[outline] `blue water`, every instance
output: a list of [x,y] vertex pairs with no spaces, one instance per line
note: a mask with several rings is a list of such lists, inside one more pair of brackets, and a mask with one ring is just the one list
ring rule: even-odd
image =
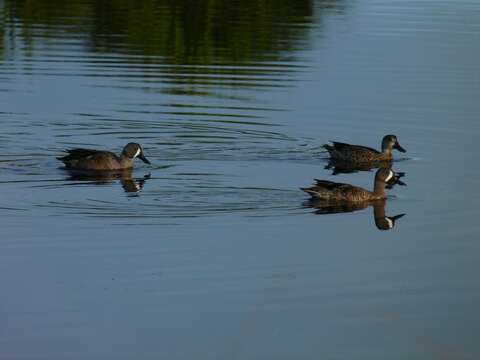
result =
[[[478,216],[480,170],[475,149],[480,130],[478,121],[480,81],[480,4],[470,1],[350,1],[261,2],[195,4],[143,1],[135,4],[119,1],[28,2],[6,0],[0,4],[0,212],[0,359],[440,359],[479,359],[477,304],[480,299],[480,287],[477,280],[480,226]],[[389,232],[377,229],[372,206],[355,212],[317,215],[300,188],[311,185],[316,177],[371,188],[375,171],[332,175],[320,146],[331,139],[379,148],[382,135],[396,133],[407,154],[395,153],[394,170],[404,172],[407,186],[389,189],[385,209],[387,215],[405,214]],[[119,152],[129,140],[140,143],[153,166],[137,161],[130,178],[73,178],[56,159],[65,148],[82,146]]]

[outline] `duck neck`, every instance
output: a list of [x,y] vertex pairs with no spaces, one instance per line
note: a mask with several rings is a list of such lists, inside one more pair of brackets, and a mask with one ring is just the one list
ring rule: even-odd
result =
[[377,198],[385,198],[385,187],[386,185],[385,181],[380,181],[382,180],[375,179],[373,193],[379,197]]
[[385,200],[379,200],[373,205],[374,215],[375,221],[379,220],[383,220],[386,217],[385,212]]
[[374,219],[376,227],[380,230],[390,230],[394,225],[394,219],[390,218],[385,215],[385,200],[383,199],[375,202],[373,206],[374,208]]
[[387,143],[386,145],[382,145],[382,153],[387,156],[390,157],[392,153],[392,148]]
[[127,169],[131,168],[133,165],[133,161],[134,159],[124,155],[123,153],[119,158],[120,162],[122,166],[122,168]]

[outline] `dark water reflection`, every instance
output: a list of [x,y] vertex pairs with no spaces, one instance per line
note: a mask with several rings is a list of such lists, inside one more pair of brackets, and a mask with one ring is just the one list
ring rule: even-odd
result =
[[122,187],[126,193],[137,193],[142,190],[146,181],[151,178],[151,173],[147,174],[139,178],[134,178],[132,175],[132,170],[116,171],[103,171],[97,172],[87,171],[71,170],[69,169],[65,171],[70,175],[67,180],[84,184],[87,182],[90,184],[101,185],[109,184],[116,180],[120,181]]
[[[266,1],[249,1],[235,2],[223,0],[207,1],[86,1],[78,2],[48,1],[14,1],[6,0],[4,13],[6,48],[14,46],[17,35],[26,46],[22,49],[27,61],[35,56],[40,42],[46,42],[49,47],[60,50],[71,45],[80,45],[91,54],[109,54],[108,58],[92,56],[87,63],[87,69],[97,69],[100,76],[124,79],[124,89],[137,87],[177,95],[208,95],[207,87],[214,86],[244,88],[287,87],[292,79],[289,74],[303,67],[293,61],[292,52],[302,48],[309,37],[310,28],[314,19],[312,0],[270,2]],[[73,76],[60,70],[44,70],[49,76]],[[82,61],[74,53],[61,56],[69,63]],[[334,2],[321,3],[317,10],[337,7]],[[42,63],[56,62],[60,60],[57,56],[46,56]],[[161,88],[157,83],[159,76],[163,80]]]
[[392,216],[387,216],[385,212],[386,200],[345,203],[330,203],[317,199],[311,199],[303,204],[306,207],[315,209],[314,213],[318,215],[332,214],[347,213],[362,210],[372,205],[373,210],[373,215],[375,226],[380,230],[390,230],[394,228],[397,220],[403,217],[405,213]]
[[[437,358],[476,359],[480,357],[477,335],[480,288],[477,281],[480,225],[477,220],[480,172],[474,150],[480,129],[478,119],[480,6],[467,0],[453,2],[355,1],[50,1],[0,0],[0,230],[0,359],[92,359],[319,359],[413,359]],[[386,133],[396,133],[408,151],[408,160],[395,156],[394,168],[406,173],[408,186],[393,186],[385,203],[348,205],[308,204],[299,187],[318,177],[370,188],[374,169],[354,169],[336,164],[331,175],[321,145],[330,139],[361,144],[374,144]],[[104,176],[67,173],[56,159],[65,148],[82,147],[120,151],[128,141],[140,142],[153,166],[138,162],[131,173]]]
[[[355,173],[359,171],[370,171],[378,168],[385,167],[392,167],[393,161],[366,162],[362,163],[355,163],[340,161],[329,159],[328,164],[323,167],[327,170],[331,170],[331,175],[348,174]],[[401,159],[396,159],[395,162],[396,163],[407,160],[409,160],[405,158]]]
[[[192,64],[198,65],[238,63],[236,62],[279,60],[282,53],[286,56],[298,46],[298,40],[304,39],[308,30],[308,24],[313,21],[313,5],[311,0],[302,0],[294,2],[278,1],[274,4],[267,1],[228,1],[224,0],[204,1],[183,0],[179,1],[114,1],[110,0],[74,2],[54,1],[17,1],[5,0],[5,17],[10,25],[19,24],[22,28],[22,37],[26,43],[34,43],[36,35],[35,29],[42,29],[41,37],[58,42],[58,36],[70,39],[84,39],[89,51],[98,52],[140,54],[145,62],[149,59],[154,62],[185,65]],[[325,2],[325,8],[335,8],[335,2]],[[63,34],[58,33],[59,27]]]

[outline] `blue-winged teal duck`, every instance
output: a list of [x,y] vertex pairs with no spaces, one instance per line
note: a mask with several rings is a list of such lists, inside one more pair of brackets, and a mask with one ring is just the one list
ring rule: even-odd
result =
[[381,152],[368,147],[332,141],[332,145],[326,144],[322,146],[329,152],[331,159],[339,161],[359,163],[381,161],[387,161],[392,159],[392,149],[395,149],[403,153],[407,151],[402,147],[401,147],[396,136],[394,135],[387,135],[382,138]]
[[136,143],[128,143],[123,149],[122,153],[118,156],[113,152],[79,148],[66,150],[68,155],[56,158],[63,162],[68,169],[88,170],[99,171],[125,170],[133,167],[133,160],[137,157],[147,164],[151,164],[144,155],[141,146]]
[[383,199],[385,198],[385,187],[388,182],[392,180],[399,182],[401,182],[392,170],[388,168],[381,168],[376,171],[374,182],[374,191],[369,191],[359,187],[348,184],[334,182],[326,180],[320,180],[316,179],[316,183],[314,186],[307,188],[300,188],[304,191],[311,195],[313,198],[325,200],[327,202],[350,202],[369,201]]

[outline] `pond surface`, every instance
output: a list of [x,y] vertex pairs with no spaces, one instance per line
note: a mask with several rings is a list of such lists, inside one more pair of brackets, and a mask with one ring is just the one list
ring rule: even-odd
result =
[[[0,359],[478,359],[480,243],[478,214],[480,170],[475,147],[480,135],[480,3],[473,1],[257,1],[25,1],[5,0],[0,3],[0,284]],[[369,207],[352,212],[327,214],[307,204],[308,197],[299,188],[311,185],[316,178],[345,182],[371,188],[375,171],[333,175],[321,145],[332,139],[378,147],[384,134],[396,133],[407,154],[395,153],[394,170],[404,172],[407,186],[391,188],[384,208]],[[101,148],[119,152],[129,140],[140,143],[153,166],[137,161],[133,173],[118,177],[80,176],[66,172],[56,158],[69,147]],[[403,214],[389,231],[379,230],[376,213],[392,216]]]

